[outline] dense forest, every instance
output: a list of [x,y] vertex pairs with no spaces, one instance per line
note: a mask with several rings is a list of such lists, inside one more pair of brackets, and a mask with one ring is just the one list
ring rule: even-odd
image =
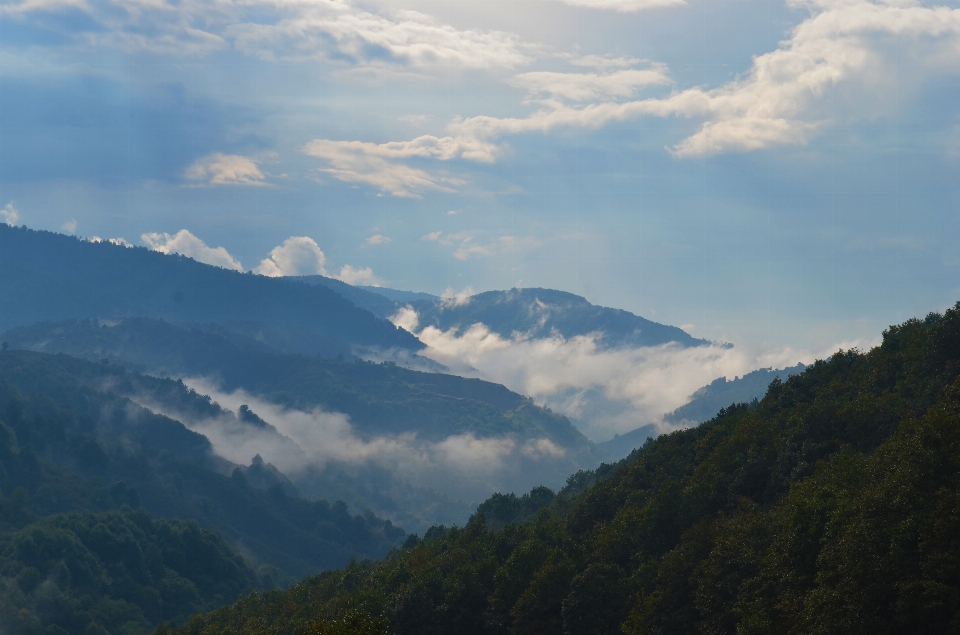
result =
[[784,381],[774,381],[759,403],[731,405],[700,426],[653,439],[618,464],[575,474],[557,495],[540,488],[523,497],[500,495],[483,504],[474,519],[463,528],[433,528],[421,538],[413,536],[381,562],[363,561],[307,579],[288,590],[252,593],[233,605],[193,618],[176,632],[183,635],[218,633],[509,634],[772,633],[960,633],[960,302],[954,308],[887,329],[881,345],[870,351],[843,350]]
[[[125,385],[140,384],[182,407],[227,415],[216,404],[173,381],[141,376],[114,365],[93,363],[63,356],[2,349],[0,353],[0,633],[98,633],[131,633],[147,631],[162,621],[179,622],[191,614],[230,602],[244,591],[286,585],[306,575],[346,564],[352,558],[379,558],[404,537],[404,530],[370,513],[351,514],[344,502],[306,501],[275,468],[256,459],[248,466],[234,465],[212,453],[209,441],[172,419],[154,413],[119,395]],[[237,425],[262,425],[248,409],[237,416]]]

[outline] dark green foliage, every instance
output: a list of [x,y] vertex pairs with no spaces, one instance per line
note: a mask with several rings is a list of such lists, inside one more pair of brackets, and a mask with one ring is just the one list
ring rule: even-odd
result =
[[[223,416],[219,407],[176,382],[141,376],[111,365],[94,364],[73,358],[10,350],[0,356],[0,530],[18,529],[44,515],[73,511],[99,511],[142,507],[158,518],[195,518],[201,526],[218,530],[230,542],[240,546],[255,562],[279,569],[279,583],[345,563],[352,557],[379,557],[405,535],[401,529],[370,514],[350,514],[344,504],[304,500],[273,466],[256,461],[236,480],[229,476],[237,467],[211,454],[208,439],[189,430],[177,421],[154,414],[117,395],[119,391],[152,395],[169,406],[192,412]],[[93,386],[111,386],[116,392],[106,392]]]
[[[731,406],[697,428],[661,436],[616,465],[574,475],[549,507],[524,524],[509,523],[492,532],[481,513],[465,529],[449,528],[430,540],[412,541],[379,563],[353,563],[345,569],[307,579],[288,591],[257,596],[255,614],[280,616],[284,607],[297,606],[272,627],[293,631],[308,616],[332,619],[356,609],[385,620],[391,633],[454,633],[527,634],[560,633],[689,634],[847,633],[868,634],[960,633],[960,303],[943,314],[889,328],[881,346],[869,352],[841,351],[785,381],[773,381],[762,402]],[[242,613],[238,605],[193,620],[181,633],[233,632],[228,625],[254,624],[254,613]],[[515,514],[518,499],[498,495],[483,506],[496,514]]]
[[195,522],[154,520],[142,510],[134,512],[77,513],[49,516],[14,532],[0,534],[0,631],[14,635],[56,631],[55,626],[69,633],[81,633],[100,627],[111,633],[147,631],[161,622],[182,623],[194,613],[211,610],[235,599],[240,595],[263,586],[256,573],[214,532],[200,529]]
[[567,338],[594,333],[603,333],[599,343],[602,347],[622,347],[653,346],[674,342],[683,346],[699,346],[708,342],[694,338],[679,328],[652,322],[627,311],[591,305],[585,298],[566,292],[549,289],[533,288],[484,292],[471,297],[468,302],[455,305],[441,300],[419,300],[409,303],[418,311],[420,327],[434,326],[443,330],[454,328],[465,329],[476,323],[484,323],[491,331],[510,339],[516,331],[534,337],[548,337],[557,334]]
[[73,318],[108,318],[135,315],[191,322],[216,322],[238,332],[268,339],[278,348],[331,355],[350,352],[354,346],[420,350],[423,345],[413,336],[357,306],[325,286],[310,286],[208,266],[183,256],[167,255],[141,248],[126,248],[106,242],[90,243],[65,235],[5,226],[0,227],[0,309],[0,330],[45,320]]

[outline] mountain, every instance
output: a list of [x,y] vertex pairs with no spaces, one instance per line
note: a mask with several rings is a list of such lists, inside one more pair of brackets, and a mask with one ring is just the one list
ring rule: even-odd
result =
[[[698,424],[711,418],[723,408],[739,403],[749,403],[763,397],[772,381],[779,377],[783,379],[802,372],[806,367],[802,364],[778,370],[770,368],[757,370],[731,380],[721,377],[694,392],[687,403],[664,416],[664,422],[669,425],[686,427]],[[647,439],[656,437],[660,432],[656,425],[648,424],[621,435],[617,435],[612,439],[596,445],[608,453],[608,460],[617,461],[629,455],[633,450],[642,446]]]
[[[289,580],[345,563],[352,557],[377,557],[386,553],[405,532],[372,514],[351,515],[343,502],[305,501],[271,466],[254,461],[245,468],[216,455],[208,438],[184,426],[181,422],[150,410],[123,395],[134,395],[158,409],[201,415],[221,421],[224,430],[260,429],[262,424],[225,410],[176,381],[140,375],[114,365],[89,362],[61,355],[9,350],[0,353],[0,490],[8,497],[22,487],[25,509],[38,516],[72,512],[99,512],[121,507],[142,508],[157,518],[196,520],[202,527],[214,529],[258,566],[267,565]],[[20,516],[4,514],[0,530],[23,526]]]
[[[369,509],[419,531],[435,523],[466,520],[471,508],[454,502],[460,500],[478,502],[497,489],[522,491],[538,484],[559,485],[570,471],[595,466],[603,455],[566,419],[497,384],[449,375],[409,370],[396,365],[281,354],[235,334],[229,339],[212,327],[179,324],[143,318],[128,318],[109,321],[75,320],[17,328],[0,335],[15,348],[67,354],[93,361],[105,361],[160,376],[212,378],[221,400],[241,390],[247,403],[270,423],[285,424],[301,445],[294,453],[271,432],[247,429],[241,437],[216,433],[202,413],[179,411],[169,405],[167,412],[220,440],[219,452],[231,452],[232,461],[247,463],[256,451],[280,468],[306,496],[321,498],[343,498],[353,509]],[[142,400],[139,388],[121,394]],[[307,432],[300,421],[310,420],[312,429],[329,432]]]
[[761,401],[725,408],[700,426],[660,436],[618,464],[576,474],[551,501],[548,492],[532,492],[526,500],[496,498],[481,506],[508,523],[496,532],[481,513],[464,528],[434,528],[379,562],[358,563],[308,579],[284,592],[258,595],[192,620],[176,633],[199,635],[242,629],[246,633],[288,632],[420,634],[424,633],[600,635],[654,633],[735,633],[744,635],[818,633],[886,634],[955,633],[960,629],[960,343],[960,305],[887,329],[881,345],[868,352],[840,351],[785,380],[774,379]]
[[350,354],[356,349],[386,349],[419,350],[423,346],[414,336],[361,308],[326,286],[302,284],[209,266],[179,255],[167,255],[142,248],[129,248],[105,242],[87,242],[70,236],[0,225],[0,330],[51,320],[140,316],[187,322],[213,323],[286,351],[328,355]]
[[803,372],[806,367],[801,363],[794,366],[777,370],[770,368],[756,370],[731,380],[721,377],[694,392],[687,404],[664,416],[664,422],[674,425],[694,425],[714,417],[720,409],[738,403],[749,403],[764,396],[771,382],[778,378],[785,380],[789,377]]
[[465,329],[479,322],[506,339],[518,333],[533,339],[559,335],[566,339],[593,333],[600,334],[599,344],[605,348],[652,346],[675,342],[683,347],[705,345],[707,341],[694,338],[679,328],[655,323],[626,311],[593,305],[584,298],[570,293],[548,289],[533,288],[479,293],[459,301],[438,300],[416,300],[408,303],[419,313],[419,328],[432,326],[445,331],[452,328]]
[[[33,521],[19,530],[0,534],[0,631],[13,635],[32,633],[125,633],[148,632],[162,622],[180,624],[195,613],[212,610],[251,591],[265,588],[260,576],[220,536],[189,521],[152,519],[142,508],[135,510],[57,514]],[[8,501],[4,515],[30,513],[16,501]]]

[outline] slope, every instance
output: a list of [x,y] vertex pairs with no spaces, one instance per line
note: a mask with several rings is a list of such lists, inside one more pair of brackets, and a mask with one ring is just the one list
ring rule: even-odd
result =
[[354,347],[417,350],[423,345],[410,334],[360,308],[327,287],[299,284],[205,265],[185,257],[163,254],[141,248],[127,248],[106,242],[94,243],[63,235],[1,225],[0,236],[0,329],[71,317],[102,318],[141,316],[192,322],[214,322],[288,350],[329,355],[349,354]]
[[960,303],[950,310],[889,328],[880,346],[868,352],[841,351],[785,381],[774,380],[761,402],[728,407],[702,426],[658,437],[617,465],[571,476],[570,485],[530,522],[490,531],[481,515],[463,529],[436,529],[379,563],[361,563],[308,579],[286,592],[251,596],[240,603],[194,619],[177,632],[192,635],[220,632],[228,625],[242,626],[245,632],[406,633],[563,633],[571,635],[708,632],[722,634],[811,633],[900,634],[960,632],[960,375]]
[[682,346],[699,346],[708,342],[694,338],[678,328],[653,322],[623,310],[602,307],[589,303],[585,298],[561,291],[535,288],[480,293],[459,302],[420,300],[409,303],[418,312],[420,329],[431,325],[444,331],[454,328],[464,329],[476,323],[483,323],[492,331],[508,339],[516,332],[531,338],[550,337],[557,334],[567,339],[593,333],[601,334],[600,344],[605,347],[629,347],[654,346],[674,342]]

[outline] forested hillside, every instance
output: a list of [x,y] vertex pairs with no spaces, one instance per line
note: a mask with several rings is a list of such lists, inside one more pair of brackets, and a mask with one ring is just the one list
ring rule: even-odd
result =
[[477,634],[481,633],[599,635],[618,633],[852,633],[960,633],[960,303],[950,310],[889,328],[877,349],[840,351],[785,381],[775,381],[759,403],[734,405],[701,426],[658,437],[617,465],[571,476],[568,487],[535,515],[545,493],[540,489],[525,500],[500,497],[485,505],[490,521],[481,515],[463,529],[434,529],[381,562],[361,562],[305,580],[288,591],[251,595],[236,604],[193,619],[177,633],[310,633]]
[[[161,376],[211,377],[224,392],[242,390],[263,400],[302,412],[321,410],[348,415],[351,429],[366,438],[395,438],[400,435],[415,435],[415,444],[440,443],[452,437],[501,440],[521,448],[511,454],[511,465],[478,479],[471,473],[449,475],[435,485],[405,485],[402,476],[375,467],[342,469],[328,461],[321,470],[299,471],[298,485],[306,496],[321,498],[342,498],[356,508],[369,508],[417,531],[439,522],[464,522],[471,508],[456,501],[478,502],[497,489],[524,490],[541,483],[559,486],[570,472],[597,465],[603,456],[567,418],[535,405],[532,401],[497,384],[445,374],[414,371],[390,363],[376,364],[362,361],[282,354],[256,341],[222,331],[212,325],[183,325],[143,318],[127,318],[105,322],[97,320],[73,320],[16,328],[1,335],[12,347],[67,354],[89,360],[104,360]],[[550,443],[554,454],[522,452],[523,444]],[[134,397],[144,388],[143,380],[123,394]],[[247,462],[251,455],[235,459]]]
[[211,322],[266,342],[279,349],[328,355],[349,354],[355,347],[417,351],[423,346],[415,337],[356,305],[326,286],[302,284],[219,268],[177,255],[166,255],[143,248],[129,248],[105,242],[93,243],[54,233],[0,225],[0,331],[45,320],[139,316],[194,322]]
[[[347,562],[352,557],[377,557],[385,553],[405,532],[370,514],[352,516],[342,502],[308,501],[299,497],[286,480],[266,465],[237,466],[213,454],[209,439],[184,427],[180,422],[144,409],[119,394],[140,385],[169,405],[223,417],[235,417],[177,382],[139,376],[114,365],[94,364],[65,356],[8,350],[0,353],[0,489],[7,502],[19,497],[24,514],[3,514],[0,529],[20,528],[37,516],[76,511],[103,511],[127,505],[164,518],[195,519],[202,526],[218,530],[232,545],[241,546],[252,562],[273,567],[280,579],[293,579]],[[256,425],[234,419],[235,426]]]

